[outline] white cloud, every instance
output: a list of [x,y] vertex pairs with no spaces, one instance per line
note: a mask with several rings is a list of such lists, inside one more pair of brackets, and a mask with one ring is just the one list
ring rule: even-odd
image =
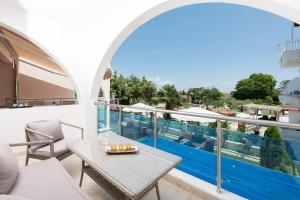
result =
[[160,87],[167,84],[172,84],[174,83],[170,80],[164,80],[157,76],[153,78],[150,78],[151,81],[155,83],[158,87]]

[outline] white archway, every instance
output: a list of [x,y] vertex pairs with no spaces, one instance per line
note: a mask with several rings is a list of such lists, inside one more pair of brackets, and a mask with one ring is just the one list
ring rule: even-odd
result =
[[129,24],[117,37],[113,42],[107,51],[100,64],[94,79],[93,87],[91,93],[91,98],[94,99],[96,98],[101,86],[101,76],[103,76],[104,70],[109,64],[113,56],[124,41],[136,30],[142,25],[148,21],[164,13],[180,7],[196,4],[205,3],[226,3],[239,5],[246,6],[266,11],[298,23],[300,23],[300,15],[299,11],[294,8],[286,6],[282,4],[277,1],[272,0],[268,1],[246,0],[186,0],[184,1],[178,0],[176,1],[168,1],[164,3],[160,4],[144,13]]
[[[136,30],[142,25],[148,21],[164,13],[180,7],[196,4],[205,3],[223,3],[234,4],[259,9],[282,17],[290,20],[294,22],[300,23],[300,12],[294,7],[290,7],[289,5],[280,3],[280,1],[274,0],[263,1],[259,0],[177,0],[173,1],[167,1],[152,8],[138,17],[129,24],[126,28],[121,31],[117,37],[110,46],[103,57],[95,75],[91,91],[91,96],[89,97],[93,100],[97,99],[98,93],[102,84],[102,77],[107,66],[109,65],[112,58],[122,43]],[[95,120],[95,114],[87,116],[91,126],[95,126],[92,124],[98,124]],[[90,113],[95,113],[94,111]],[[93,110],[96,108],[92,108]]]

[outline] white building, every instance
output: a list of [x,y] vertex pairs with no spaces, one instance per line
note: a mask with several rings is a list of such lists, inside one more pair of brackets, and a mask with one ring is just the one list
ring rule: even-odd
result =
[[285,87],[281,89],[279,98],[281,103],[288,108],[289,112],[289,122],[292,123],[300,123],[300,77],[297,77],[289,81]]
[[[300,124],[300,76],[298,76],[288,82],[280,91],[280,95],[279,100],[283,105],[289,112],[288,117],[290,123]],[[282,56],[280,62],[281,60],[281,68],[296,68],[300,67],[299,59],[300,51],[299,40],[294,40],[286,42],[286,46],[283,50]],[[293,159],[299,161],[300,159],[300,142],[299,144],[300,136],[300,130],[290,129],[281,129],[283,138],[287,141],[286,145],[289,145],[292,150],[293,148]]]
[[[300,93],[299,95],[300,87],[300,77],[297,77],[293,79],[286,85],[286,87],[281,90],[280,97],[280,101],[288,111],[288,115],[289,123],[291,123],[300,124]],[[290,129],[282,129],[282,135],[285,140],[288,141],[291,146],[298,161],[300,160],[300,143],[299,145],[300,137],[300,130]]]

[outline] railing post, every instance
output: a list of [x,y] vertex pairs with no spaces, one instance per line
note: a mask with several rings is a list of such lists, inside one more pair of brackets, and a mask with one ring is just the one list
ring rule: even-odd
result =
[[223,192],[221,190],[222,183],[221,168],[221,151],[222,135],[222,131],[221,120],[217,120],[217,178],[216,176],[217,182],[217,192],[219,193]]
[[154,120],[153,118],[154,122],[154,132],[153,130],[154,136],[154,147],[157,148],[157,112],[154,112]]
[[119,109],[119,135],[123,136],[121,135],[123,135],[122,132],[122,107],[120,104]]
[[98,134],[100,134],[100,127],[99,116],[99,112],[100,112],[99,108],[101,104],[98,100],[97,103],[94,104],[97,106],[97,112],[96,116],[97,120],[97,126]]
[[105,101],[105,116],[106,128],[110,128],[110,101]]

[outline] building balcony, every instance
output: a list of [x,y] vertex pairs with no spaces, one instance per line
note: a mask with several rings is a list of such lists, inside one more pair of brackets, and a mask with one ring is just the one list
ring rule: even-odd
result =
[[293,40],[287,41],[281,44],[281,51],[280,66],[283,68],[299,67],[300,65],[300,39],[295,39]]

